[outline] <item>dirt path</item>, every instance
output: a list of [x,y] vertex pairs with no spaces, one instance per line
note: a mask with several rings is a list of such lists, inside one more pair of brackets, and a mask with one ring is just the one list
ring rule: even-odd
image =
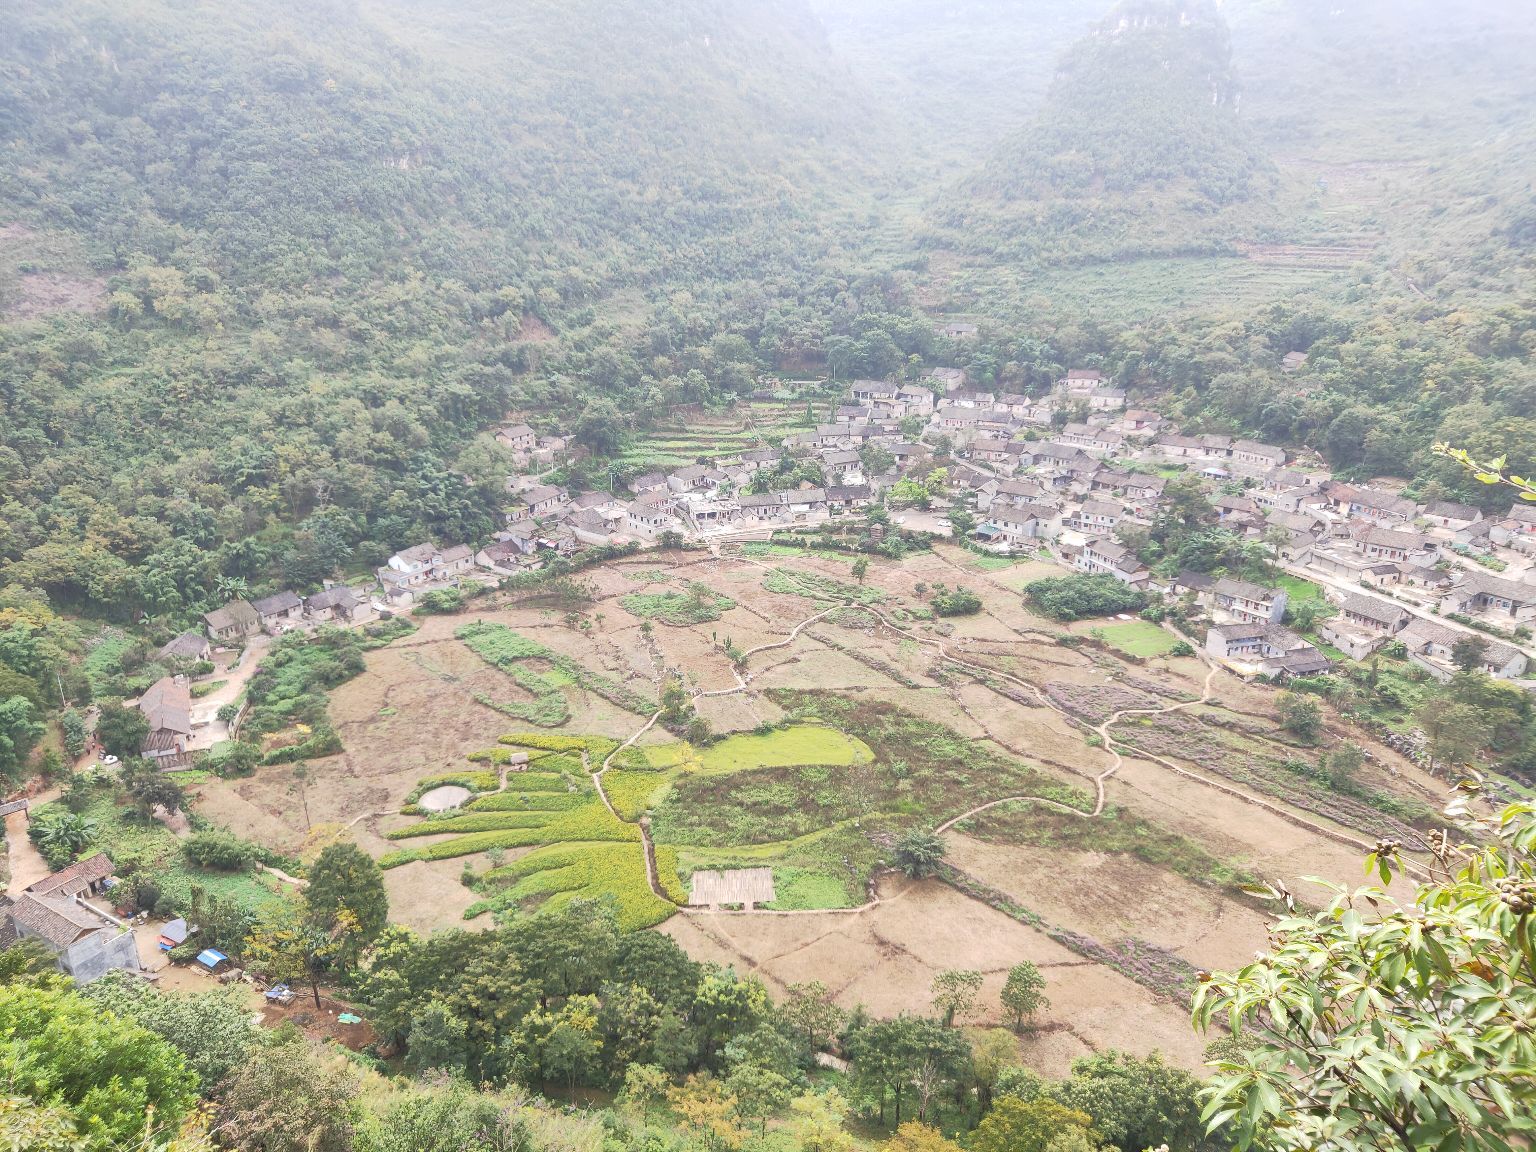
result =
[[8,852],[9,879],[7,890],[9,894],[17,894],[49,875],[52,870],[38,852],[27,835],[28,817],[25,810],[7,814],[5,818],[5,830]]

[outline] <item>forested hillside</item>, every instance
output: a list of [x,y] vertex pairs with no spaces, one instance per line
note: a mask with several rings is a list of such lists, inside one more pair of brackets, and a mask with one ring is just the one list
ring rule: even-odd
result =
[[[796,0],[688,0],[659,13],[635,0],[464,5],[430,0],[27,3],[12,6],[0,59],[0,532],[2,578],[73,610],[182,618],[214,601],[218,578],[307,587],[338,568],[358,571],[418,539],[475,540],[491,529],[509,464],[482,430],[512,410],[575,434],[601,458],[678,403],[727,404],[768,370],[886,376],[917,358],[962,357],[977,379],[1037,388],[1070,362],[1101,361],[1144,394],[1170,387],[1183,417],[1318,447],[1341,469],[1416,474],[1438,433],[1514,450],[1528,413],[1532,130],[1518,112],[1532,82],[1517,60],[1531,34],[1496,4],[1387,19],[1379,2],[1347,6],[1099,4],[819,6]],[[958,311],[989,319],[979,345],[947,349],[934,339],[935,316]],[[1278,356],[1317,344],[1307,380],[1281,379]],[[1330,244],[1314,267],[1305,243]]]
[[576,408],[595,397],[629,395],[704,366],[715,385],[750,387],[757,357],[750,345],[717,343],[734,330],[795,344],[801,300],[820,290],[819,318],[849,284],[817,280],[838,248],[839,204],[873,178],[875,118],[841,83],[813,20],[796,4],[689,3],[656,20],[647,5],[383,6],[255,0],[199,5],[27,3],[11,14],[1,51],[0,132],[9,161],[0,175],[0,307],[14,322],[0,336],[0,471],[6,495],[0,541],[10,580],[44,590],[64,606],[178,613],[206,599],[216,574],[307,582],[345,562],[368,562],[423,535],[472,540],[487,532],[504,468],[486,448],[465,452],[474,433],[516,404]]

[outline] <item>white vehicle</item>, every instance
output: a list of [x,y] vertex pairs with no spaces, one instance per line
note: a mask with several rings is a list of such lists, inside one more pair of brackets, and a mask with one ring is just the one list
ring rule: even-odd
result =
[[104,767],[109,767],[116,766],[120,762],[117,756],[109,754],[104,754],[100,759],[100,764]]

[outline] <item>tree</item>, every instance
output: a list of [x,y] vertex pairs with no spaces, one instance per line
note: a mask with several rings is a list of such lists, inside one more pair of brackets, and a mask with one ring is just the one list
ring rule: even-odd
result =
[[833,1001],[826,985],[818,980],[795,983],[788,985],[787,996],[779,1009],[784,1020],[804,1041],[806,1058],[811,1059],[824,1041],[836,1033],[846,1015]]
[[1067,622],[1093,617],[1140,611],[1148,603],[1145,594],[1108,575],[1079,575],[1047,578],[1031,582],[1025,588],[1027,599],[1048,616]]
[[907,831],[897,838],[894,851],[894,861],[897,868],[910,877],[921,878],[933,875],[941,864],[948,849],[942,837],[927,829],[914,828]]
[[860,556],[854,561],[851,567],[852,574],[860,584],[864,583],[869,569],[869,558]]
[[102,706],[96,723],[96,737],[106,752],[126,761],[139,756],[149,732],[149,721],[147,716],[138,710],[127,708],[119,703],[109,703]]
[[353,1102],[358,1088],[355,1075],[342,1060],[321,1057],[302,1034],[294,1032],[256,1048],[248,1061],[235,1072],[218,1096],[215,1129],[223,1146],[238,1152],[352,1152],[355,1117]]
[[38,710],[32,702],[19,694],[0,700],[0,776],[18,780],[24,775],[31,753],[47,730],[38,718]]
[[1108,1142],[1122,1148],[1150,1149],[1165,1144],[1179,1152],[1211,1151],[1228,1146],[1220,1132],[1206,1135],[1201,1120],[1198,1081],[1186,1071],[1168,1066],[1156,1052],[1144,1060],[1121,1052],[1107,1052],[1074,1061],[1069,1079],[1048,1089],[1048,1096],[1058,1103],[1091,1116],[1093,1128]]
[[932,1007],[940,1013],[946,1026],[952,1026],[957,1017],[968,1015],[973,1009],[983,981],[982,973],[972,970],[943,970],[936,974],[932,983]]
[[895,456],[881,444],[871,442],[866,444],[859,450],[860,460],[864,473],[870,477],[882,476],[895,465]]
[[241,955],[247,967],[264,975],[273,982],[309,983],[317,1010],[321,1006],[319,981],[339,952],[347,947],[346,937],[356,930],[345,924],[351,915],[344,910],[338,914],[337,924],[329,930],[316,923],[300,897],[291,894],[284,899],[269,901],[263,905],[244,942]]
[[197,1077],[175,1049],[141,1025],[104,1012],[58,980],[40,984],[11,984],[0,988],[0,1066],[5,1069],[6,1091],[66,1110],[76,1129],[87,1135],[81,1146],[91,1152],[99,1152],[135,1141],[148,1124],[156,1135],[172,1134],[197,1103]]
[[1022,1029],[1024,1020],[1049,1004],[1049,999],[1043,994],[1046,984],[1036,965],[1026,959],[1010,969],[1001,994],[1001,1003],[1013,1018],[1013,1026],[1016,1031]]
[[84,815],[60,810],[46,810],[28,824],[28,835],[45,859],[54,867],[59,867],[78,856],[94,841],[98,831],[98,821]]
[[802,1094],[790,1102],[790,1110],[792,1114],[791,1131],[795,1147],[802,1152],[854,1152],[857,1146],[853,1138],[842,1126],[848,1105],[836,1087],[823,1092]]
[[72,760],[77,760],[84,754],[87,744],[87,733],[84,719],[76,709],[68,708],[59,717],[65,750]]
[[39,938],[30,936],[16,939],[9,945],[0,949],[0,985],[30,982],[36,977],[55,974],[58,970],[54,954],[47,944]]
[[669,1099],[681,1125],[700,1139],[707,1149],[728,1151],[740,1148],[745,1142],[748,1133],[739,1121],[735,1100],[718,1080],[707,1074],[692,1075],[683,1085],[672,1090]]
[[1352,785],[1363,763],[1364,754],[1359,745],[1347,740],[1333,751],[1327,760],[1327,767],[1331,784],[1335,789],[1344,790]]
[[899,1125],[891,1137],[881,1146],[882,1152],[961,1152],[960,1145],[944,1137],[938,1129],[917,1121],[908,1121]]
[[1451,660],[1456,667],[1465,672],[1473,672],[1482,668],[1489,641],[1485,637],[1469,634],[1461,634],[1453,643],[1451,650]]
[[172,778],[147,762],[131,759],[124,764],[123,781],[128,793],[133,799],[140,816],[146,822],[153,818],[155,810],[159,808],[172,815],[184,809],[186,802],[185,792]]
[[[982,1119],[969,1141],[971,1152],[1046,1152],[1063,1133],[1075,1129],[1090,1139],[1092,1147],[1098,1144],[1092,1132],[1092,1117],[1085,1113],[1068,1107],[1047,1098],[1026,1102],[1006,1097],[999,1100],[991,1112]],[[1121,1147],[1142,1147],[1136,1144]]]
[[604,1043],[598,1029],[598,1002],[595,996],[572,996],[556,1011],[541,1010],[531,1014],[524,1021],[519,1042],[532,1056],[545,1078],[565,1080],[569,1097],[574,1098],[575,1083],[596,1068]]
[[308,871],[308,885],[304,892],[304,899],[310,918],[324,930],[331,931],[337,924],[342,913],[348,913],[355,922],[355,930],[350,940],[357,948],[371,944],[388,924],[389,903],[380,868],[373,858],[352,843],[335,843],[324,848]]
[[[1418,886],[1412,901],[1403,903],[1380,888],[1333,888],[1333,899],[1322,913],[1282,916],[1271,932],[1278,946],[1238,972],[1214,974],[1197,991],[1193,1015],[1200,1029],[1231,1020],[1234,1038],[1252,1045],[1219,1059],[1207,1091],[1206,1116],[1231,1125],[1237,1146],[1283,1152],[1325,1146],[1345,1152],[1433,1147],[1448,1152],[1501,1152],[1525,1145],[1536,1131],[1536,1088],[1527,1072],[1536,1060],[1536,1036],[1526,1024],[1536,1007],[1536,969],[1532,963],[1532,929],[1536,922],[1536,807],[1514,804],[1489,820],[1468,820],[1465,794],[1446,809],[1478,843],[1436,842],[1432,881]],[[1390,842],[1366,860],[1387,881],[1401,865]]]
[[1293,691],[1288,691],[1280,694],[1276,704],[1282,728],[1304,743],[1316,743],[1323,730],[1323,714],[1320,705],[1310,697]]
[[983,1112],[990,1108],[997,1083],[1006,1070],[1019,1064],[1018,1040],[1007,1030],[994,1028],[973,1033],[971,1041],[971,1072],[976,1088],[978,1103]]
[[767,1120],[790,1102],[792,1095],[791,1084],[788,1078],[776,1071],[745,1062],[732,1068],[724,1081],[725,1091],[736,1100],[736,1113],[744,1122],[758,1122],[760,1136],[766,1134]]
[[259,1037],[243,994],[235,988],[219,988],[192,994],[165,993],[120,970],[116,970],[84,987],[81,993],[91,1002],[123,1019],[132,1020],[166,1041],[182,1055],[206,1092],[215,1087],[243,1062]]
[[358,1122],[358,1146],[370,1152],[463,1152],[466,1148],[482,1152],[524,1152],[537,1146],[528,1120],[518,1111],[458,1080],[424,1086],[418,1083],[382,1111],[363,1109]]
[[671,1081],[665,1070],[654,1064],[632,1063],[626,1067],[619,1102],[626,1108],[639,1111],[642,1119],[648,1121],[653,1108],[665,1099],[671,1087]]

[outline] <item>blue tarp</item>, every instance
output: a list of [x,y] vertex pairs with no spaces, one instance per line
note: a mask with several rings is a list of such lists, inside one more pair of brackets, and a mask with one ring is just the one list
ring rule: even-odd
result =
[[219,951],[211,948],[203,951],[196,957],[198,963],[210,969],[216,968],[219,964],[228,960],[227,956]]

